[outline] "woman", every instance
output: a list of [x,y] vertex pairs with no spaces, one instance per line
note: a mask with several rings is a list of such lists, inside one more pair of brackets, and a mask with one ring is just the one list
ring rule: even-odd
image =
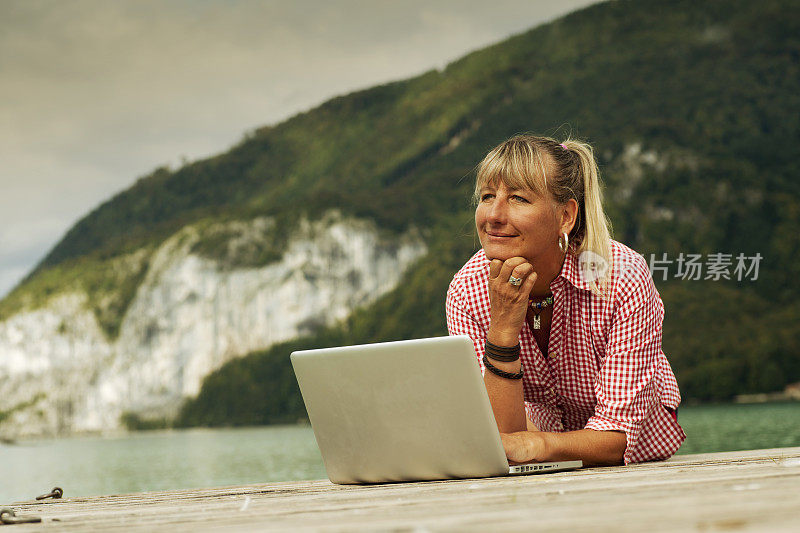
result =
[[590,465],[629,463],[668,458],[677,450],[686,436],[676,421],[680,395],[675,377],[661,348],[663,305],[643,256],[610,238],[608,219],[604,213],[597,167],[590,145],[570,140],[561,143],[549,138],[521,135],[500,144],[481,161],[476,179],[476,226],[482,247],[454,277],[447,294],[447,321],[450,334],[471,336],[507,456],[512,463],[579,459]]

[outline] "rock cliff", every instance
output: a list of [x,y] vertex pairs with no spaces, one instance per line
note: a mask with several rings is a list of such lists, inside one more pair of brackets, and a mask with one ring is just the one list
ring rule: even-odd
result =
[[[253,267],[230,266],[221,258],[209,258],[192,251],[207,231],[190,225],[164,241],[150,258],[147,273],[121,322],[118,338],[108,339],[88,305],[86,293],[66,291],[50,299],[43,307],[18,313],[0,324],[0,413],[6,413],[0,432],[13,437],[113,430],[119,427],[122,413],[134,413],[143,417],[171,417],[185,398],[197,394],[204,377],[231,359],[345,319],[356,308],[367,305],[395,287],[406,269],[426,252],[426,245],[415,230],[398,237],[383,236],[372,222],[348,218],[332,212],[315,222],[301,220],[288,239],[279,260]],[[270,219],[260,218],[246,223],[232,222],[216,229],[237,237],[226,242],[228,249],[257,245],[273,227]]]

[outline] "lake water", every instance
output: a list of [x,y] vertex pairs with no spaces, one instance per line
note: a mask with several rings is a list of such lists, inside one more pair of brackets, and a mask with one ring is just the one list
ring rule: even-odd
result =
[[[322,479],[326,474],[311,428],[307,426],[273,426],[269,427],[229,429],[206,429],[142,432],[116,437],[78,437],[49,440],[26,441],[16,445],[0,445],[0,506],[17,501],[30,500],[56,486],[62,487],[68,497],[173,489],[208,487],[293,480]],[[689,437],[678,454],[780,447],[800,446],[800,402],[767,404],[735,405],[681,406],[678,419]]]

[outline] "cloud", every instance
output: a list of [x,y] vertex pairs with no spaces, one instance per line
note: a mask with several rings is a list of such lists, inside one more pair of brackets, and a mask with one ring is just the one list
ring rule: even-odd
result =
[[[332,1],[158,0],[70,0],[6,0],[0,4],[0,127],[0,187],[0,226],[25,236],[42,257],[73,222],[102,201],[156,167],[222,152],[240,139],[246,130],[285,119],[333,96],[439,67],[467,53],[590,2],[561,3],[529,0],[384,2],[345,0]],[[23,254],[3,248],[0,263],[0,297],[9,289],[16,270]],[[36,260],[24,255],[31,268]]]

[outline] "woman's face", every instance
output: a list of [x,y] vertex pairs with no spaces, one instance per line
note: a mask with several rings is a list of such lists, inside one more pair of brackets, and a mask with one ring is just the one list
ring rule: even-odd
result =
[[559,230],[551,200],[537,197],[531,190],[511,190],[501,182],[494,184],[488,184],[482,189],[475,215],[476,227],[483,248],[488,258],[506,260],[512,257],[522,257],[532,262],[549,255],[557,251]]

